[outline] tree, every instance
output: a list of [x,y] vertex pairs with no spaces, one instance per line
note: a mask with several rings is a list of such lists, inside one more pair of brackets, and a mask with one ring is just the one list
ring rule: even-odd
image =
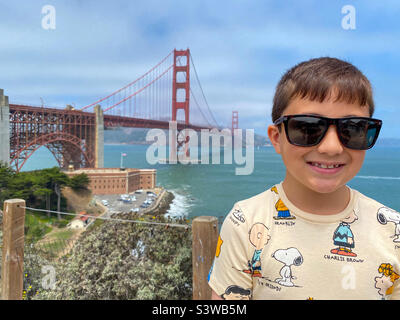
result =
[[73,176],[72,179],[71,177],[68,185],[75,191],[79,191],[81,189],[87,189],[88,185],[89,185],[90,181],[89,177],[84,173]]
[[8,164],[2,161],[0,161],[0,188],[2,188],[6,187],[9,180],[10,179],[13,177],[14,173],[14,172],[8,165]]
[[9,194],[8,185],[10,181],[13,177],[15,173],[14,172],[7,164],[7,163],[0,161],[0,203],[1,207],[3,206],[3,202],[9,198]]
[[[75,176],[71,179],[57,167],[49,168],[26,172],[14,172],[7,164],[0,162],[0,204],[2,208],[4,200],[15,198],[25,199],[27,206],[49,210],[56,210],[59,212],[66,207],[66,200],[62,195],[61,189],[65,186],[70,186],[73,190],[78,191],[83,189],[87,189],[90,181],[86,174],[82,174]],[[58,219],[61,220],[60,214],[58,214]],[[47,216],[50,217],[50,211]]]
[[[14,198],[20,198],[25,200],[28,206],[32,206],[38,208],[45,208],[49,210],[57,208],[57,212],[61,210],[61,204],[66,200],[60,196],[62,195],[60,191],[62,187],[69,184],[70,180],[67,175],[60,171],[60,168],[56,167],[26,172],[21,172],[15,173],[10,168],[3,164],[0,164],[0,201],[2,202],[7,199]],[[58,198],[54,197],[55,194]]]
[[[42,170],[46,179],[46,187],[51,190],[46,201],[46,209],[49,210],[51,209],[51,196],[54,192],[57,197],[57,211],[60,211],[61,190],[62,186],[69,184],[70,180],[67,175],[60,171],[59,167],[55,167],[51,168]],[[58,219],[61,220],[60,214],[58,214]]]

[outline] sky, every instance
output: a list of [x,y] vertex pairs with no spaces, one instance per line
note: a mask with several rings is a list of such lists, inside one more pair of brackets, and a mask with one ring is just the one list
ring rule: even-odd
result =
[[[0,0],[0,86],[9,97],[11,103],[22,103],[63,107],[67,104],[84,106],[120,88],[142,75],[174,49],[190,49],[201,84],[211,110],[219,124],[229,129],[233,110],[239,111],[239,128],[254,129],[256,133],[266,135],[266,128],[271,122],[271,108],[275,88],[280,78],[289,68],[302,61],[321,56],[336,57],[351,62],[369,78],[373,86],[376,109],[374,116],[383,120],[382,137],[398,137],[400,116],[399,100],[400,44],[400,2],[396,0],[285,0],[242,0],[194,1],[82,0],[54,1],[26,0],[12,1]],[[55,29],[43,28],[42,21],[46,14],[41,11],[46,4],[55,8]],[[349,20],[349,11],[341,11],[350,4],[354,10],[353,20]],[[350,29],[345,26],[355,22]]]

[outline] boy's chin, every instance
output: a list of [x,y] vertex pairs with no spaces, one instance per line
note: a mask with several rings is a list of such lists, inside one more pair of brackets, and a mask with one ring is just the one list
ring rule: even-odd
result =
[[309,185],[308,187],[312,190],[317,193],[324,194],[329,194],[334,193],[344,187],[345,187],[345,183],[339,183],[332,181],[312,181]]

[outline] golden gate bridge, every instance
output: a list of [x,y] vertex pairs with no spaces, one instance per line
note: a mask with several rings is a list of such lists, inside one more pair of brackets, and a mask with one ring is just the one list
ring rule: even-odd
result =
[[[70,105],[63,109],[8,103],[8,99],[0,89],[0,160],[5,161],[18,172],[36,150],[43,146],[47,147],[54,156],[61,168],[66,168],[72,164],[74,168],[87,167],[104,167],[104,130],[115,127],[131,127],[168,129],[170,121],[176,121],[178,130],[191,129],[197,131],[204,129],[221,128],[214,116],[210,108],[200,83],[190,50],[174,50],[165,57],[143,75],[121,88],[81,108],[74,108]],[[237,111],[232,117],[232,129],[237,128]],[[178,142],[178,147],[187,144],[187,140]],[[190,77],[191,71],[195,75],[195,77]]]

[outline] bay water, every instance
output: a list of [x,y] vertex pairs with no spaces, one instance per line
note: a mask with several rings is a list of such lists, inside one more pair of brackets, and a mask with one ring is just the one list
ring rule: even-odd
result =
[[[189,218],[202,215],[224,217],[231,209],[235,202],[248,198],[262,192],[271,186],[283,180],[285,175],[285,168],[280,157],[272,147],[255,147],[254,154],[254,169],[251,175],[235,175],[235,169],[245,165],[237,165],[234,158],[232,164],[223,164],[223,151],[221,155],[221,164],[211,164],[211,154],[210,158],[210,164],[162,164],[150,165],[146,160],[147,145],[111,144],[105,144],[104,149],[104,162],[106,168],[119,168],[121,163],[121,152],[127,155],[122,158],[123,166],[129,168],[153,168],[157,170],[157,184],[174,193],[175,197],[168,214],[172,216],[183,216]],[[393,209],[400,211],[400,151],[399,147],[377,146],[367,151],[364,164],[358,175],[349,182],[349,186]],[[26,171],[57,166],[57,162],[47,148],[41,146],[27,162],[21,170]]]

